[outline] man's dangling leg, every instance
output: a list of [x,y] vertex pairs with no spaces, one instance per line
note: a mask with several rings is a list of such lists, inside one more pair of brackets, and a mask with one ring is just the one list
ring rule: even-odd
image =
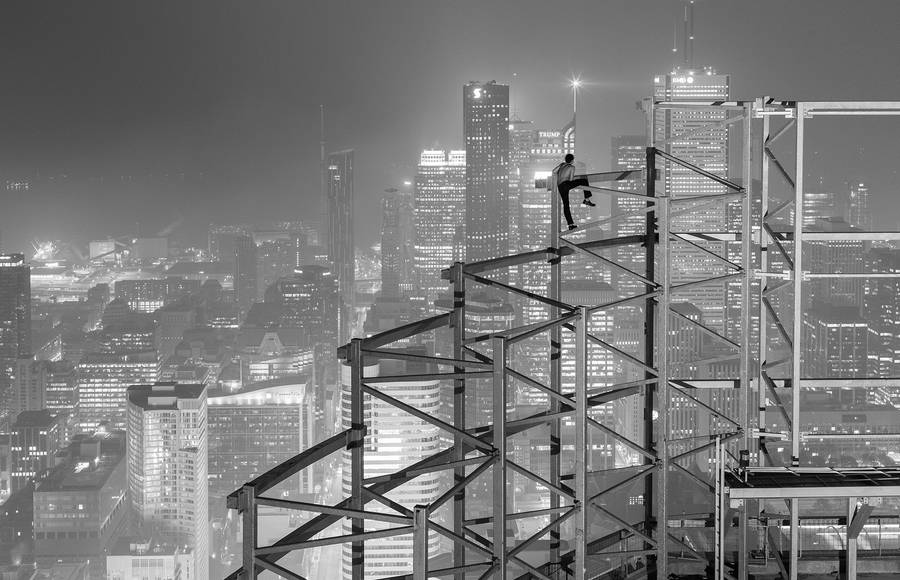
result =
[[559,193],[562,201],[564,216],[570,229],[575,225],[571,214],[569,199],[569,194],[571,187],[570,182],[564,182],[558,185]]

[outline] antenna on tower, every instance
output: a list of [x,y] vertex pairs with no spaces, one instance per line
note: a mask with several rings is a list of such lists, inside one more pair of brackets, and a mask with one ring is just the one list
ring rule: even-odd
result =
[[689,1],[686,7],[686,13],[688,29],[687,33],[688,49],[685,56],[688,65],[692,67],[694,64],[694,15],[693,11],[694,5],[694,0],[689,0]]

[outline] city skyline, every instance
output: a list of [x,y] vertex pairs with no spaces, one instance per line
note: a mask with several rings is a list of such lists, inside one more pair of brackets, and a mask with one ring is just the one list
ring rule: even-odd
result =
[[82,7],[43,11],[13,3],[0,26],[0,64],[10,67],[0,120],[0,489],[0,575],[5,580],[246,580],[262,573],[303,580],[362,580],[439,574],[457,579],[630,580],[812,580],[809,574],[836,570],[845,580],[892,578],[900,567],[900,203],[900,181],[892,147],[900,116],[900,79],[886,38],[900,6],[878,2],[851,9],[835,1],[743,4],[733,0],[512,1],[458,5],[400,0],[291,4],[226,2],[122,6],[91,0]]
[[[359,216],[378,209],[381,191],[412,177],[417,153],[426,148],[462,148],[457,87],[477,77],[511,84],[511,109],[541,126],[557,126],[568,118],[571,102],[568,79],[580,74],[584,81],[580,94],[583,157],[597,167],[608,158],[608,135],[639,133],[643,128],[633,103],[650,92],[649,76],[681,63],[681,55],[672,52],[673,23],[679,16],[678,2],[562,3],[558,9],[571,15],[571,33],[559,22],[541,30],[556,41],[533,46],[513,41],[498,7],[483,7],[476,22],[466,22],[445,7],[398,2],[361,18],[350,3],[311,3],[303,18],[326,23],[295,36],[289,23],[299,16],[294,8],[263,5],[243,14],[233,3],[217,10],[202,2],[166,13],[139,6],[136,15],[104,1],[42,13],[26,3],[12,3],[0,54],[17,56],[6,65],[20,78],[15,90],[2,94],[8,126],[0,174],[5,180],[42,182],[26,195],[11,195],[11,207],[32,215],[37,204],[57,203],[71,219],[54,216],[13,221],[0,215],[0,233],[8,250],[41,239],[78,236],[81,222],[102,235],[133,235],[137,228],[153,233],[184,217],[179,235],[196,240],[190,228],[230,219],[229,212],[252,214],[255,220],[276,219],[286,211],[302,218],[304,200],[313,201],[319,193],[319,106],[325,104],[328,151],[356,148]],[[801,4],[700,2],[696,6],[694,60],[735,74],[734,96],[741,98],[768,92],[775,97],[873,99],[898,92],[886,27],[897,7],[888,2],[869,2],[867,10],[850,11],[842,1],[817,2],[811,14]],[[898,191],[900,182],[889,166],[889,134],[870,123],[862,158],[853,151],[835,151],[824,164],[832,181],[856,180],[865,175],[873,192]],[[375,41],[399,14],[414,21],[439,18],[447,24],[439,31],[407,30],[402,44]],[[125,65],[89,47],[113,44],[130,32],[131,62]],[[207,44],[197,47],[187,25],[213,17]],[[18,51],[27,38],[41,39],[51,27],[59,33],[58,43],[44,41],[42,51]],[[402,70],[428,63],[425,81],[405,89]],[[522,23],[541,14],[543,4],[525,1],[511,17]],[[373,51],[350,51],[334,39],[346,34],[367,39]],[[461,45],[447,35],[455,24],[462,30],[492,31]],[[75,200],[90,200],[118,218],[113,228]],[[893,224],[898,218],[885,196],[873,195],[872,206]],[[378,226],[356,219],[362,246],[377,240]],[[164,49],[138,33],[141,21],[169,41]],[[180,202],[220,199],[223,207],[203,210]],[[76,182],[68,195],[56,185],[64,174]],[[367,93],[363,106],[353,108],[351,94]],[[229,42],[238,18],[242,18],[238,43]],[[766,29],[768,41],[761,44],[750,30]],[[472,51],[492,55],[473,67]],[[323,46],[331,52],[329,62],[314,56]],[[383,71],[363,63],[396,63]],[[191,78],[190,92],[179,88],[183,78]],[[148,192],[161,204],[134,200],[145,197]],[[249,202],[246,196],[263,197],[263,204]],[[836,121],[831,135],[844,130]],[[304,79],[321,79],[310,87]]]

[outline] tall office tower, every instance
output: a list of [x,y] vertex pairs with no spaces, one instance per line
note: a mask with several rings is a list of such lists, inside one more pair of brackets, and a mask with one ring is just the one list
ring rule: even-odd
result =
[[381,297],[387,299],[400,299],[400,287],[404,258],[402,253],[403,245],[400,229],[400,199],[395,191],[386,191],[382,199],[381,259],[381,272],[382,284]]
[[238,225],[211,225],[208,234],[208,250],[212,261],[223,262],[229,264],[233,263],[235,256],[235,242],[236,238],[249,233],[248,228]]
[[[0,401],[4,400],[8,395],[17,358],[32,356],[31,333],[31,297],[30,266],[27,265],[23,254],[0,254]],[[5,421],[10,421],[8,404],[2,403],[0,407],[0,425]]]
[[343,339],[339,336],[340,321],[345,315],[342,310],[337,281],[330,268],[313,265],[306,265],[297,269],[292,276],[280,279],[266,290],[264,302],[281,306],[282,314],[279,323],[282,327],[302,328],[304,344],[326,343],[335,346]]
[[187,546],[193,550],[197,580],[208,580],[209,545],[208,540],[208,512],[207,395],[205,385],[177,385],[172,382],[129,386],[127,391],[128,407],[127,438],[128,493],[131,503],[133,523],[142,533]]
[[200,321],[198,317],[198,308],[185,299],[165,306],[156,312],[156,322],[154,338],[155,345],[160,362],[164,361],[174,353],[177,346],[183,339],[184,333],[188,330],[197,326]]
[[403,182],[403,187],[398,189],[396,193],[398,200],[400,250],[401,256],[401,274],[400,289],[402,296],[410,297],[419,290],[415,280],[414,259],[415,227],[415,202],[413,182],[411,180]]
[[[505,301],[505,296],[499,297],[489,292],[482,292],[467,295],[465,315],[467,336],[477,336],[512,329],[516,321],[516,313],[512,305]],[[466,394],[466,426],[471,427],[487,425],[493,423],[493,390],[491,381],[476,381]]]
[[[723,110],[697,110],[682,108],[656,111],[655,121],[655,140],[674,139],[666,145],[667,152],[721,178],[728,179],[729,131],[727,126],[709,129],[690,137],[681,139],[676,138],[705,126],[725,121],[727,112]],[[725,100],[729,99],[730,75],[717,74],[710,66],[702,69],[676,67],[671,73],[654,77],[654,97],[661,100],[685,102],[696,101]],[[674,198],[683,198],[728,193],[726,187],[693,171],[674,163],[658,163],[665,193]],[[726,296],[725,283],[709,284],[679,292],[678,299],[692,303],[702,311],[707,325],[720,333],[725,334],[725,308]],[[678,216],[672,220],[672,231],[723,231],[728,224],[731,202],[713,204]],[[719,271],[720,264],[697,249],[679,247],[673,258],[674,283],[689,282],[710,277]],[[726,249],[724,242],[709,242],[704,244],[707,249],[724,256]]]
[[151,383],[157,379],[159,366],[155,350],[149,352],[125,354],[89,353],[83,356],[76,367],[77,419],[77,427],[80,432],[92,432],[104,422],[109,422],[114,428],[124,428],[126,423],[126,389],[133,384]]
[[[614,293],[612,287],[607,283],[590,278],[562,280],[561,287],[561,300],[570,304],[601,304],[613,301]],[[607,350],[588,346],[587,356],[587,388],[592,390],[616,383],[616,358]],[[615,467],[617,448],[616,440],[593,430],[589,434],[589,459],[592,469],[610,469]],[[576,373],[575,357],[576,343],[574,332],[563,332],[561,367],[562,391],[571,392],[575,391]],[[610,311],[600,311],[591,316],[588,332],[596,337],[609,343],[613,335],[613,319]],[[591,408],[591,417],[602,424],[610,425],[614,415],[614,403],[608,403]],[[574,428],[574,420],[567,420],[562,423],[565,428]],[[569,460],[567,453],[563,458]]]
[[70,419],[74,419],[76,399],[76,392],[75,365],[71,361],[63,360],[61,361],[51,362],[49,371],[45,393],[46,408],[56,415],[66,414]]
[[[470,82],[463,87],[463,130],[466,153],[466,261],[475,262],[507,255],[509,251],[509,208],[508,204],[510,139],[509,130],[509,86],[490,81],[486,83]],[[506,278],[505,273],[497,273],[500,278]]]
[[25,411],[36,411],[47,408],[47,387],[50,365],[50,361],[35,360],[30,357],[22,357],[17,360],[12,385],[12,389],[9,407],[10,407],[11,418],[15,419],[16,414]]
[[258,298],[257,293],[257,249],[252,236],[240,236],[235,239],[234,278],[234,288],[235,300],[245,313]]
[[441,279],[440,271],[455,262],[464,259],[465,244],[466,178],[466,151],[456,150],[447,152],[440,150],[424,150],[421,154],[415,179],[414,216],[415,228],[414,263],[418,285],[417,298],[427,310],[431,310],[436,299],[449,293],[447,283]]
[[[646,155],[647,137],[638,135],[623,135],[613,137],[611,143],[611,166],[613,170],[642,170],[646,163]],[[634,272],[643,275],[645,264],[645,249],[638,244],[619,247],[616,251],[617,261]],[[614,221],[612,226],[617,237],[645,234],[646,228],[646,214],[637,214]],[[642,292],[646,287],[634,277],[618,271],[613,274],[618,293],[622,296],[635,295]],[[647,204],[636,198],[625,196],[614,197],[612,204],[612,216],[642,210]],[[645,182],[639,175],[616,183],[617,189],[639,193],[644,193]]]
[[37,484],[33,493],[35,558],[39,566],[51,566],[57,562],[72,563],[89,562],[90,570],[89,578],[105,578],[106,555],[111,547],[127,529],[126,462],[125,432],[121,431],[105,431],[91,435],[77,435],[66,449],[57,455],[55,466],[48,476]]
[[25,411],[18,414],[10,431],[10,475],[11,489],[13,493],[25,488],[33,481],[37,481],[43,476],[45,471],[53,466],[54,456],[59,449],[63,438],[61,420],[45,410]]
[[850,183],[849,198],[847,204],[847,215],[850,225],[869,231],[873,230],[874,221],[874,217],[869,204],[869,188],[864,183],[858,182]]
[[[367,478],[388,475],[415,463],[438,451],[440,445],[438,428],[374,397],[366,397],[364,404],[364,420],[368,433],[364,441],[364,448]],[[424,373],[427,365],[397,361],[381,361],[381,363],[364,367],[363,376],[369,379],[373,388],[429,414],[436,415],[439,408],[441,388],[438,381],[396,382],[378,383],[377,376]],[[379,578],[412,573],[413,547],[412,536],[408,534],[366,542],[364,578]],[[394,490],[390,499],[409,509],[434,502],[439,497],[440,481],[439,477],[420,477]],[[341,408],[343,429],[350,428],[351,421],[350,366],[341,365]],[[351,452],[346,449],[343,453],[343,496],[351,495]],[[343,579],[351,579],[352,550],[350,544],[344,544],[342,559]],[[437,556],[440,542],[434,531],[429,533],[428,557]],[[366,523],[366,529],[384,529],[390,525],[371,521]],[[344,533],[351,533],[352,522],[345,520]],[[391,511],[371,503],[369,510]],[[423,347],[421,354],[428,354]]]
[[[884,378],[896,377],[900,371],[900,335],[896,330],[900,324],[900,281],[896,278],[870,278],[865,281],[865,289],[862,308],[863,318],[878,337],[872,357],[877,360],[878,376]],[[874,273],[887,274],[900,273],[900,250],[879,248],[869,251],[865,257],[866,266],[865,271]]]
[[[269,469],[308,448],[317,441],[312,419],[313,407],[312,386],[309,375],[295,375],[257,383],[235,391],[215,390],[209,392],[207,403],[209,443],[208,464],[211,500],[224,502],[227,495]],[[292,495],[313,492],[314,480],[306,470],[293,480],[294,484],[289,487],[280,485],[279,489],[289,490]]]
[[352,306],[355,302],[355,261],[354,214],[353,210],[354,200],[354,151],[350,149],[329,154],[327,172],[329,235],[329,253],[339,285],[340,294],[345,304]]
[[[561,162],[574,143],[574,120],[559,130],[538,130],[533,132],[529,157],[527,163],[521,168],[520,188],[518,250],[521,252],[537,250],[555,245],[557,241],[551,237],[552,206],[554,193],[549,191],[544,187],[536,187],[536,181],[548,178],[553,168]],[[538,263],[522,264],[519,270],[522,287],[528,291],[540,294],[545,293],[550,279],[550,270],[546,265]],[[524,322],[531,323],[546,318],[547,312],[544,305],[528,301],[522,307]]]
[[534,184],[529,182],[528,168],[530,164],[534,144],[537,133],[534,129],[533,122],[521,119],[514,113],[509,123],[510,161],[508,204],[509,208],[509,247],[511,252],[518,252],[521,245],[520,232],[522,193],[527,188],[533,188]]
[[284,239],[279,238],[260,241],[257,237],[258,294],[263,293],[265,289],[280,278],[291,275],[295,269],[303,263],[301,257],[307,246],[304,241],[305,237],[298,232],[290,232],[290,238]]
[[[804,241],[804,268],[811,273],[831,272],[835,273],[858,274],[865,272],[865,255],[869,242],[857,240]],[[848,306],[861,307],[865,280],[851,276],[830,279],[813,279],[806,282],[804,287],[805,297],[809,304],[822,302],[838,306]],[[817,219],[806,231],[849,232],[857,230],[842,219],[837,218]]]
[[[803,227],[806,228],[814,227],[819,220],[826,220],[838,216],[840,212],[836,202],[837,196],[834,192],[820,191],[810,191],[808,190],[803,193],[804,202],[803,221]],[[792,217],[793,212],[789,213]]]
[[877,366],[876,360],[870,358],[870,351],[877,347],[879,337],[876,333],[862,317],[857,307],[837,307],[828,305],[814,307],[803,313],[803,322],[804,344],[808,346],[802,356],[803,376],[846,378],[872,376]]

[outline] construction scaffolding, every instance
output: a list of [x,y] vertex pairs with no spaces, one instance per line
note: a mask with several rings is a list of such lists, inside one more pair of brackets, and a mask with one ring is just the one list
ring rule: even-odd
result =
[[[803,376],[804,282],[817,278],[866,277],[867,273],[808,272],[803,261],[805,243],[841,240],[900,241],[900,232],[812,232],[803,230],[805,124],[822,115],[900,115],[900,102],[795,102],[762,98],[751,101],[699,102],[644,100],[649,140],[643,170],[588,174],[592,193],[633,201],[627,211],[560,235],[559,199],[554,195],[548,248],[476,263],[456,263],[442,273],[453,289],[451,311],[343,345],[337,352],[348,368],[349,428],[257,478],[229,496],[228,506],[241,512],[244,538],[242,567],[228,578],[251,580],[266,570],[285,578],[306,580],[278,562],[293,551],[338,544],[350,546],[352,580],[364,579],[367,541],[388,537],[412,536],[413,573],[394,577],[415,580],[436,577],[573,579],[699,576],[745,580],[761,558],[786,580],[800,576],[801,498],[844,497],[846,577],[856,580],[857,539],[874,507],[860,498],[900,496],[900,471],[892,469],[811,468],[802,454],[801,389],[900,387],[900,380],[807,378]],[[439,429],[453,444],[388,476],[366,477],[367,401],[376,399]],[[342,449],[349,457],[349,496],[332,506],[264,496],[278,483]],[[467,331],[467,298],[474,287],[487,287],[546,308],[547,318],[501,331],[474,334]],[[584,258],[615,274],[619,292],[607,302],[584,305],[564,302],[564,262]],[[728,129],[741,159],[725,171],[713,172],[672,154],[672,144]],[[451,392],[449,416],[440,418],[385,392],[380,385],[438,381]],[[258,545],[257,508],[262,505],[319,514],[272,545]],[[706,287],[716,288],[732,321],[717,328],[684,314],[677,306],[680,294]],[[390,493],[421,475],[453,473],[432,504],[409,507],[390,499]],[[596,320],[621,307],[642,317],[641,344],[616,344],[615,334],[596,332]],[[549,268],[547,293],[534,292],[490,276],[530,263]],[[510,440],[534,429],[546,429],[546,458],[524,465],[513,457]],[[659,129],[666,114],[718,110],[722,119],[674,136]],[[527,341],[540,341],[548,351],[547,372],[537,377],[517,369],[512,353]],[[515,476],[536,483],[547,498],[541,508],[517,511],[508,486]],[[477,425],[467,415],[467,401],[483,382],[491,385],[492,423]],[[449,352],[426,354],[394,343],[440,331],[452,337]],[[367,378],[366,365],[382,360],[411,361],[428,367],[426,372]],[[715,185],[715,193],[673,196],[665,185],[675,173]],[[729,218],[714,230],[684,229],[690,217],[711,207],[728,208]],[[490,482],[492,512],[473,514],[467,489],[486,477]],[[509,391],[515,386],[544,396],[546,408],[519,414]],[[683,357],[685,328],[718,346],[698,360]],[[598,467],[592,453],[601,438],[632,459]],[[629,370],[606,382],[591,376],[596,353]],[[604,420],[611,405],[626,405],[642,423],[638,425]],[[793,132],[792,172],[772,146]],[[453,549],[439,558],[429,558],[429,534],[439,534]],[[708,263],[702,274],[686,280],[677,266],[687,259]],[[644,231],[615,236],[614,222],[639,218]],[[510,531],[510,523],[534,518],[541,524],[524,536]],[[352,522],[350,533],[321,537],[323,531],[346,518]],[[617,189],[614,184],[639,178],[644,182],[644,191]],[[765,512],[765,501],[784,500],[787,513]],[[574,381],[564,380],[562,366],[574,357]],[[773,432],[770,414],[787,427]],[[779,456],[775,446],[790,447],[790,457]],[[688,487],[695,499],[677,503]]]

